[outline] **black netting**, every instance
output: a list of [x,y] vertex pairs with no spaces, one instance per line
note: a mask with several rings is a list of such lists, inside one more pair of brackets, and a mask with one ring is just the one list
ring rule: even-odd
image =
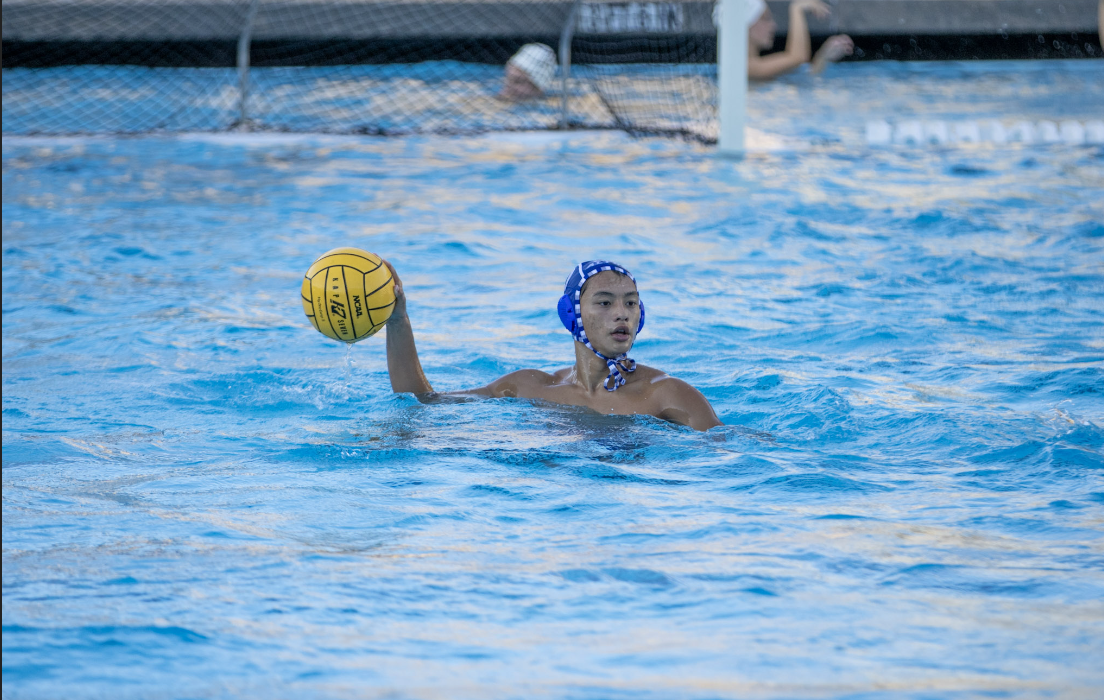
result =
[[[716,42],[708,2],[617,3],[469,0],[81,0],[5,0],[3,18],[3,129],[5,134],[66,134],[233,129],[376,134],[452,133],[561,128],[619,128],[637,132],[682,134],[705,140],[715,138]],[[566,82],[560,65],[541,96],[524,99],[502,99],[505,64],[523,45],[536,42],[569,49],[570,65]]]

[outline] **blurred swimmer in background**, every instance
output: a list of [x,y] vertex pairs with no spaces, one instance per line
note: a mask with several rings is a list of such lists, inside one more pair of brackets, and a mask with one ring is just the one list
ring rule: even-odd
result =
[[[589,261],[578,264],[569,276],[557,307],[560,321],[574,338],[574,365],[550,373],[530,368],[509,373],[482,387],[446,394],[464,396],[533,399],[552,403],[585,407],[605,415],[649,415],[703,431],[723,424],[706,398],[694,387],[655,368],[639,365],[627,356],[646,319],[634,277],[624,268],[609,261]],[[403,285],[393,266],[385,260],[395,282],[395,305],[387,324],[386,349],[389,374],[393,392],[431,395],[435,392],[422,370],[407,309]],[[438,324],[448,324],[447,319],[439,319]]]
[[[822,19],[828,17],[831,12],[829,6],[820,0],[791,0],[789,7],[789,24],[785,50],[765,55],[760,53],[773,47],[778,26],[764,0],[745,0],[748,13],[746,17],[748,28],[748,77],[754,80],[769,80],[811,62],[812,73],[820,73],[827,65],[853,53],[854,45],[850,37],[842,34],[829,37],[814,56],[811,50],[811,40],[805,13],[810,12]],[[714,6],[714,24],[719,25],[720,1]]]
[[556,55],[551,47],[540,43],[531,43],[523,46],[506,64],[504,85],[498,96],[501,100],[516,101],[541,97],[552,85],[556,64]]

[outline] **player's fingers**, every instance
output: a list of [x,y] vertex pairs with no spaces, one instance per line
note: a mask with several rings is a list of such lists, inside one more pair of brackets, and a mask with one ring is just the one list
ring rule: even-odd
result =
[[393,277],[395,293],[396,297],[403,296],[403,288],[401,280],[392,264],[384,258],[383,262],[389,269]]

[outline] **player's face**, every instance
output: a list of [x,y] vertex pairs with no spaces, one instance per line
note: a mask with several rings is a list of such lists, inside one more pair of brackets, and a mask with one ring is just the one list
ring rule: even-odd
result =
[[749,28],[749,43],[754,47],[762,51],[772,48],[774,43],[777,26],[769,9],[763,11],[763,13]]
[[541,96],[542,92],[530,79],[528,75],[521,69],[511,64],[506,65],[504,86],[500,94],[501,98],[513,100],[528,99]]
[[639,296],[634,282],[628,277],[612,271],[604,271],[592,277],[586,282],[580,301],[583,325],[589,340],[597,351],[611,357],[627,352],[633,345],[640,318]]

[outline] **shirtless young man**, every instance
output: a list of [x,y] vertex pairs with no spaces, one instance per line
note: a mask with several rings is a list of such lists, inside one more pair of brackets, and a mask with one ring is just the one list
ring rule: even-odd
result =
[[[656,369],[637,364],[626,356],[643,324],[644,312],[634,278],[622,267],[605,261],[591,261],[578,265],[569,278],[559,308],[561,319],[574,336],[575,364],[551,374],[531,369],[512,372],[483,387],[449,394],[536,399],[562,404],[584,406],[603,414],[654,416],[702,431],[722,424],[710,404],[697,389]],[[390,263],[386,263],[394,276],[396,303],[387,325],[386,345],[388,366],[393,392],[421,394],[434,392],[420,365],[406,306],[406,300],[401,281]]]

